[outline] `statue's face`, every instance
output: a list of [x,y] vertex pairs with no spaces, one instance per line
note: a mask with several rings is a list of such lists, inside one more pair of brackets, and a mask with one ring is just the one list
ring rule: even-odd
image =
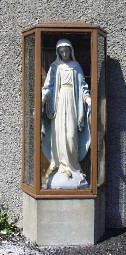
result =
[[69,62],[71,59],[71,50],[69,46],[61,46],[63,47],[59,47],[59,53],[61,57],[61,60],[64,62]]

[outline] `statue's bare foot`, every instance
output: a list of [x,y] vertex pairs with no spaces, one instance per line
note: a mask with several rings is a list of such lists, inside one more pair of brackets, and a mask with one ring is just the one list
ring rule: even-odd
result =
[[49,174],[52,174],[53,171],[57,171],[59,169],[57,167],[51,168],[50,165],[45,174],[46,179],[47,178],[51,175]]

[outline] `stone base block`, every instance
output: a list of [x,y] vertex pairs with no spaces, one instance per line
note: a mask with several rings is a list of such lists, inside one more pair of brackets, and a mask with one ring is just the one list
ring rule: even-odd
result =
[[23,232],[25,236],[29,238],[33,242],[35,242],[39,245],[47,246],[50,245],[60,246],[73,245],[78,245],[93,244],[97,242],[104,233],[105,227],[105,193],[100,194],[97,198],[93,199],[35,199],[24,193],[23,196]]

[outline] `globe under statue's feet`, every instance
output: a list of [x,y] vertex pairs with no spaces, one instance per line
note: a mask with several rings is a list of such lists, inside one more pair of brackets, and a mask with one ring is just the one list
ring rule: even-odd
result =
[[84,176],[84,178],[82,178],[82,173],[79,172],[81,171],[73,172],[72,173],[72,177],[69,177],[67,174],[67,172],[59,173],[58,171],[56,172],[52,172],[49,176],[47,180],[47,189],[83,189],[88,188],[88,184]]

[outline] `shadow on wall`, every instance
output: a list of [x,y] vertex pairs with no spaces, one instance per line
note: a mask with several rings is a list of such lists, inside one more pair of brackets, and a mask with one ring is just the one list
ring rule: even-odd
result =
[[107,95],[108,99],[107,110],[107,158],[106,166],[107,168],[106,181],[106,228],[121,228],[126,227],[126,86],[120,64],[118,60],[108,57],[107,61],[108,75],[108,84]]

